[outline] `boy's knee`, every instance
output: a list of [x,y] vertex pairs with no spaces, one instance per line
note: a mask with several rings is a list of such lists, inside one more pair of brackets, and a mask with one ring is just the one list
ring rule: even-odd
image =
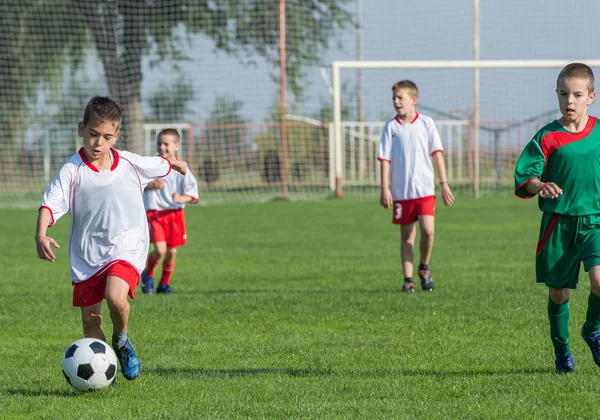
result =
[[120,311],[125,308],[129,305],[127,298],[127,295],[123,296],[117,293],[112,292],[106,295],[105,299],[107,303],[109,310],[116,310]]
[[549,296],[552,301],[557,304],[561,304],[565,302],[569,299],[570,291],[570,289],[566,288],[550,288],[549,291]]

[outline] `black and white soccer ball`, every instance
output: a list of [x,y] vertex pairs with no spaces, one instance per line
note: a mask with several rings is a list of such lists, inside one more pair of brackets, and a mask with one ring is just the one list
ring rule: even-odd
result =
[[101,340],[93,338],[84,338],[76,341],[69,346],[64,354],[62,362],[62,369],[67,382],[75,389],[79,391],[87,391],[96,390],[108,387],[116,381],[117,367],[117,358],[115,353],[109,345]]

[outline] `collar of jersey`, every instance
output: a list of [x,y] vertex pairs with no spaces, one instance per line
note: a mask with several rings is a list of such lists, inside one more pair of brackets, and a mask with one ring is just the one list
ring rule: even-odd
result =
[[[90,163],[84,151],[83,147],[81,147],[78,152],[83,161],[86,165],[90,169],[95,172],[100,172],[97,168]],[[112,148],[108,151],[113,153],[113,162],[111,166],[110,171],[112,171],[117,167],[119,159],[119,155],[116,149]]]
[[[401,125],[403,125],[403,123],[399,116],[397,115],[395,118],[397,122]],[[412,124],[418,119],[419,115],[420,114],[416,113],[414,119],[409,123]]]

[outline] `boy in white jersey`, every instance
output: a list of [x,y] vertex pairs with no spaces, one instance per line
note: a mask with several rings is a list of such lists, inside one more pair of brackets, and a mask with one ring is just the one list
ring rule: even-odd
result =
[[[172,173],[163,178],[158,178],[147,185],[144,200],[150,231],[150,240],[154,245],[154,250],[149,254],[146,267],[142,273],[142,291],[147,294],[152,294],[154,290],[154,271],[160,260],[164,257],[161,279],[155,292],[163,294],[169,294],[174,293],[169,283],[175,266],[177,247],[186,245],[187,237],[183,209],[187,203],[198,204],[198,182],[189,169],[185,175]],[[177,161],[177,153],[180,148],[180,136],[176,129],[167,128],[157,134],[157,151],[160,156],[172,162]]]
[[73,289],[73,306],[81,307],[83,330],[84,336],[106,340],[101,324],[102,300],[106,300],[113,327],[112,344],[120,362],[122,375],[129,380],[135,379],[140,373],[140,362],[127,336],[130,307],[127,297],[134,298],[134,290],[139,282],[139,275],[143,268],[149,244],[148,232],[142,196],[144,187],[156,177],[165,176],[173,169],[185,174],[187,165],[181,161],[171,163],[160,157],[143,157],[129,152],[112,149],[120,134],[121,108],[108,97],[93,97],[85,108],[83,119],[78,125],[78,135],[83,138],[83,147],[64,164],[44,194],[39,210],[35,237],[38,255],[42,259],[52,262],[56,260],[51,246],[59,248],[57,242],[47,235],[47,228],[52,225],[62,216],[69,213],[71,222],[69,251]]
[[418,89],[415,83],[409,80],[404,80],[392,85],[393,102],[397,115],[386,123],[381,138],[377,155],[381,166],[381,189],[380,204],[387,209],[393,205],[393,223],[400,225],[401,241],[401,258],[404,277],[402,292],[414,292],[413,271],[414,245],[416,235],[415,222],[419,221],[420,233],[420,264],[418,268],[422,289],[426,291],[433,291],[434,286],[428,266],[434,241],[435,191],[434,174],[431,160],[432,156],[437,170],[443,203],[447,206],[452,205],[454,198],[447,181],[440,137],[434,122],[430,117],[417,113],[415,108],[418,98]]

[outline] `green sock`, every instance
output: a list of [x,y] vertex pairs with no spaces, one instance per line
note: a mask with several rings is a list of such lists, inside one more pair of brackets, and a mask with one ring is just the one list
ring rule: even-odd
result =
[[588,336],[595,332],[600,331],[600,297],[592,292],[590,292],[588,300],[588,307],[586,316],[586,320],[583,326],[582,330],[582,334],[587,337]]
[[568,300],[558,305],[549,298],[548,301],[548,315],[550,323],[550,331],[552,343],[554,347],[555,355],[558,358],[566,356],[570,354],[569,339],[569,318],[570,314]]

